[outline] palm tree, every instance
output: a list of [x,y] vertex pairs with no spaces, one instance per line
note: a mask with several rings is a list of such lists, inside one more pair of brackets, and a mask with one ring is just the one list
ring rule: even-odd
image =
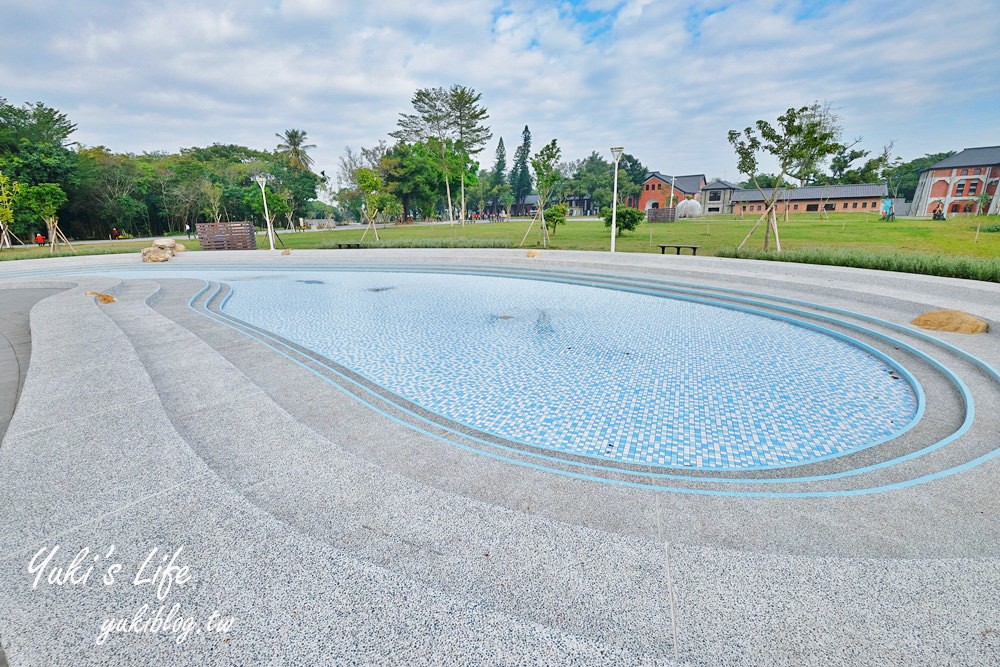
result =
[[306,171],[310,171],[314,162],[307,152],[317,146],[305,143],[308,134],[304,131],[295,129],[288,129],[282,134],[275,134],[281,141],[277,147],[278,154],[286,159],[290,167]]
[[988,211],[992,198],[990,194],[984,191],[975,199],[975,207],[977,215],[985,214]]

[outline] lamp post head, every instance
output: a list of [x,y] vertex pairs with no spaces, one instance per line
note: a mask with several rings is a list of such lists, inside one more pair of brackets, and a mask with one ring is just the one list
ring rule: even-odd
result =
[[614,162],[617,164],[623,152],[623,147],[613,147],[610,149],[614,159]]

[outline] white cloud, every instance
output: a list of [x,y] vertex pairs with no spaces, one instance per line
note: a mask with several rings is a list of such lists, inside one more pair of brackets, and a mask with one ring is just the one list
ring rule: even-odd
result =
[[[0,43],[0,92],[14,103],[41,100],[68,113],[79,126],[76,139],[120,151],[168,150],[220,141],[269,148],[276,132],[292,127],[305,129],[315,144],[317,164],[331,172],[344,145],[372,145],[392,131],[416,88],[460,83],[480,90],[490,113],[495,139],[503,135],[512,154],[525,123],[531,127],[536,148],[557,137],[568,161],[619,143],[655,170],[738,177],[725,132],[815,100],[828,100],[839,109],[847,135],[864,135],[871,149],[892,138],[905,158],[952,148],[997,143],[1000,72],[993,55],[1000,16],[972,3],[944,5],[929,0],[882,4],[858,0],[834,1],[818,9],[790,0],[602,0],[557,4],[540,0],[445,0],[429,3],[377,0],[364,4],[342,0],[255,0],[202,3],[192,1],[69,3],[38,0],[4,9],[8,38]],[[483,163],[492,160],[493,145],[484,150]]]

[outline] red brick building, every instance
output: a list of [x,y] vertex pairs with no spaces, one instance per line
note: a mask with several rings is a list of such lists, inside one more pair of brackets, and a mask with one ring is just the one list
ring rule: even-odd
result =
[[704,174],[687,175],[674,177],[654,171],[647,174],[642,190],[635,208],[644,211],[651,209],[670,208],[669,200],[672,186],[675,199],[674,204],[690,196],[695,197],[699,194],[706,182]]
[[[887,187],[883,184],[848,185],[809,186],[798,188],[787,188],[782,191],[774,207],[778,214],[814,213],[819,211],[836,212],[869,213],[873,212],[881,214],[882,201],[887,197]],[[756,215],[762,214],[766,207],[765,196],[769,199],[772,193],[771,188],[763,189],[764,197],[759,190],[734,190],[731,195],[731,205],[733,214]]]
[[911,210],[914,216],[931,216],[940,206],[946,215],[976,211],[980,196],[985,192],[991,199],[984,208],[990,213],[1000,213],[1000,197],[996,196],[1000,174],[1000,146],[968,148],[935,164],[921,172]]

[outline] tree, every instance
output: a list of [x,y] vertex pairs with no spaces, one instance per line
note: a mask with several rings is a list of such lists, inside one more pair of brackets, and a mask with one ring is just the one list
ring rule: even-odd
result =
[[[739,183],[740,187],[744,189],[751,189],[758,186],[761,188],[774,188],[777,184],[777,174],[761,173],[756,176],[756,184],[754,180],[746,180]],[[792,189],[796,187],[794,184],[786,183],[783,185],[787,189]]]
[[51,225],[57,217],[58,210],[67,202],[67,196],[58,184],[44,183],[25,189],[18,204],[29,211],[32,215]]
[[222,221],[222,211],[223,191],[222,187],[214,183],[210,180],[206,178],[199,182],[199,189],[203,197],[204,207],[202,211],[211,221],[217,223]]
[[389,135],[399,140],[409,143],[427,142],[439,156],[439,165],[444,177],[446,196],[450,222],[454,222],[451,192],[451,175],[457,172],[461,178],[461,218],[463,225],[465,218],[465,186],[468,179],[474,180],[478,165],[470,158],[479,153],[492,134],[483,122],[488,116],[485,108],[479,105],[481,94],[470,88],[456,84],[446,90],[440,87],[417,90],[411,101],[415,114],[400,114],[399,129]]
[[[5,99],[0,98],[0,170],[13,181],[17,181],[24,189],[43,183],[57,183],[65,192],[72,190],[78,182],[76,154],[65,146],[69,137],[77,128],[64,114],[39,102],[18,107],[8,104]],[[38,222],[24,207],[15,208],[10,230],[24,232]]]
[[285,214],[288,219],[290,227],[292,219],[304,211],[306,202],[317,197],[317,189],[323,178],[312,171],[291,167],[285,162],[273,162],[267,166],[268,173],[274,178],[278,192],[287,200],[289,210]]
[[[645,213],[637,209],[629,207],[618,207],[616,220],[617,234],[619,236],[625,231],[635,231],[640,223],[645,219]],[[609,207],[605,207],[601,209],[600,214],[604,221],[606,227],[610,228],[612,224],[613,210]]]
[[571,179],[569,186],[573,194],[589,197],[591,207],[595,210],[599,210],[605,206],[610,205],[613,187],[613,165],[594,150],[587,158],[580,161]]
[[133,156],[113,154],[104,147],[81,149],[79,153],[85,172],[82,176],[84,186],[97,213],[104,218],[112,221],[110,225],[104,222],[104,229],[95,235],[105,236],[112,225],[136,236],[141,226],[146,232],[149,228],[143,225],[148,211],[143,196],[143,173]]
[[489,194],[490,190],[489,188],[490,172],[482,168],[476,176],[476,182],[470,185],[467,195],[467,202],[469,210],[477,212],[481,214],[484,210],[490,197]]
[[0,152],[15,152],[22,142],[37,144],[52,144],[64,148],[68,138],[78,127],[68,119],[66,115],[37,101],[34,105],[25,104],[19,108],[9,104],[4,98],[0,98]]
[[282,134],[274,135],[281,140],[277,147],[277,154],[284,159],[290,168],[306,171],[311,171],[314,161],[308,154],[308,150],[317,146],[305,143],[307,139],[307,133],[301,130],[289,129]]
[[527,196],[531,193],[532,187],[531,175],[529,169],[529,165],[531,142],[531,132],[526,124],[522,132],[522,142],[515,153],[514,163],[509,176],[511,191],[515,204],[522,206]]
[[[892,159],[891,154],[894,142],[889,142],[877,156],[869,157],[871,151],[851,148],[842,145],[831,160],[831,173],[829,178],[820,176],[818,180],[824,183],[835,184],[859,184],[880,182],[884,180]],[[859,166],[851,168],[853,163],[864,158],[869,158]]]
[[418,89],[410,101],[416,113],[410,114],[401,114],[398,123],[400,129],[389,134],[394,138],[411,143],[427,142],[439,156],[439,166],[444,176],[449,221],[454,223],[452,201],[450,188],[451,162],[448,153],[454,151],[453,132],[449,93],[442,88],[434,88]]
[[886,172],[887,178],[896,185],[898,196],[913,201],[921,172],[938,162],[954,155],[954,150],[935,154],[929,154],[911,161],[890,166]]
[[[453,134],[458,152],[469,159],[481,152],[487,142],[492,136],[492,131],[483,123],[489,117],[485,108],[478,105],[482,95],[471,88],[455,84],[448,90],[448,107]],[[466,216],[465,189],[465,174],[467,170],[463,165],[461,204],[461,221],[464,226]],[[472,165],[474,175],[478,165]]]
[[987,192],[981,192],[975,199],[975,214],[977,215],[986,214],[992,199],[992,195]]
[[550,230],[552,235],[555,235],[557,226],[565,224],[568,211],[568,205],[564,203],[560,203],[547,208],[544,215],[544,221]]
[[361,207],[363,196],[355,179],[359,169],[366,168],[378,172],[383,169],[384,159],[390,149],[384,140],[371,147],[362,147],[356,152],[349,147],[345,147],[345,152],[339,159],[338,163],[336,200],[339,208],[347,219],[363,221]]
[[490,173],[488,181],[488,188],[492,193],[497,187],[506,182],[506,151],[502,136],[496,148],[494,165]]
[[830,102],[814,102],[812,105],[798,109],[798,122],[804,126],[814,127],[817,133],[827,134],[837,145],[836,151],[826,152],[820,146],[812,147],[800,145],[795,155],[788,163],[787,175],[798,180],[801,187],[821,181],[823,164],[831,155],[847,150],[860,143],[861,137],[856,138],[848,145],[842,144],[841,139],[843,133],[839,116],[833,111]]
[[[538,215],[540,219],[543,236],[543,246],[547,248],[548,240],[548,227],[545,221],[544,211],[554,191],[562,177],[557,167],[561,152],[554,138],[532,158],[531,163],[536,175],[536,186],[539,198]],[[530,232],[530,224],[525,236]]]
[[509,215],[511,207],[515,200],[513,196],[510,184],[506,182],[502,182],[491,190],[490,196],[495,205],[499,205],[499,207]]
[[362,211],[368,222],[368,226],[362,236],[362,241],[370,228],[374,232],[375,238],[379,239],[375,223],[380,217],[384,221],[387,217],[399,214],[402,210],[398,201],[384,189],[384,183],[380,176],[373,170],[368,168],[360,168],[354,176],[363,197]]
[[[739,172],[747,176],[760,193],[766,204],[765,211],[740,245],[744,245],[758,225],[766,219],[764,249],[768,250],[770,234],[774,233],[776,250],[780,252],[780,246],[775,205],[782,195],[784,180],[793,168],[802,170],[805,165],[815,165],[838,151],[842,146],[836,140],[834,131],[811,111],[811,107],[802,107],[798,109],[790,108],[778,118],[778,124],[776,128],[764,120],[757,120],[754,127],[747,127],[743,131],[731,130],[727,136],[737,155]],[[759,163],[758,154],[767,153],[777,160],[779,169],[774,186],[767,195],[758,183]]]
[[23,194],[21,204],[34,216],[38,217],[46,224],[48,237],[50,241],[53,252],[60,238],[65,239],[58,227],[58,220],[57,211],[67,202],[67,197],[59,185],[51,183],[44,183],[27,188]]
[[403,216],[432,216],[442,183],[441,173],[437,170],[435,153],[426,142],[411,144],[400,141],[385,154],[380,163],[380,168],[385,182],[386,190],[400,200]]
[[13,181],[0,171],[0,249],[11,246],[10,238],[12,234],[9,228],[12,224],[14,219],[14,206],[20,190],[20,185],[17,181]]
[[540,209],[544,209],[563,177],[558,168],[558,162],[561,152],[554,138],[538,152],[530,161],[535,174],[535,181],[539,199]]
[[619,203],[623,203],[631,199],[637,202],[648,172],[647,168],[636,158],[630,154],[624,153],[619,160]]

